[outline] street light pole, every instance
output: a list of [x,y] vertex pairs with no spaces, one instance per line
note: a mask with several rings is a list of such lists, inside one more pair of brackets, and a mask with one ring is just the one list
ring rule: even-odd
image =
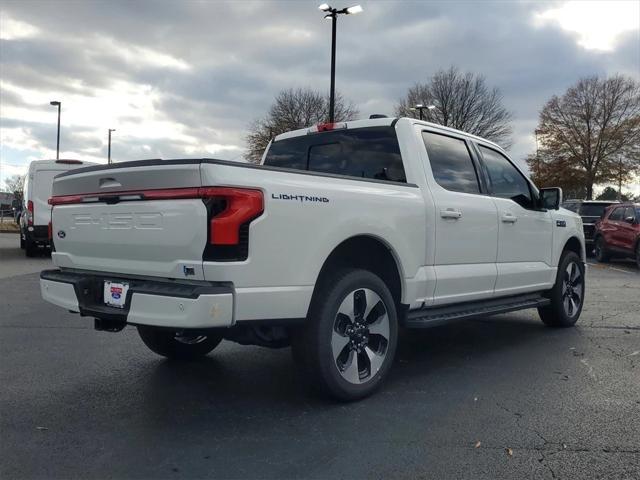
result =
[[331,64],[330,92],[329,105],[329,123],[333,123],[335,119],[335,71],[336,49],[337,18],[339,14],[356,14],[363,11],[362,7],[359,5],[341,9],[334,8],[325,3],[318,7],[321,11],[328,12],[325,18],[330,18],[332,22]]
[[50,101],[50,105],[59,107],[58,108],[57,129],[56,160],[60,159],[59,158],[60,135],[60,130],[61,108],[61,102],[59,101]]
[[[541,132],[541,130],[537,129],[534,130],[535,135],[536,149],[536,158],[537,176],[540,177],[540,162],[539,153],[538,140],[538,136]],[[537,180],[540,181],[539,177]]]
[[108,164],[111,164],[111,134],[116,130],[114,129],[108,129]]

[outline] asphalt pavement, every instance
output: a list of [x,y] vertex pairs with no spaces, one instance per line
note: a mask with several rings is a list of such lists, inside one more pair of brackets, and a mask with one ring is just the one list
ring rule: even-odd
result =
[[316,479],[434,478],[639,479],[640,471],[640,273],[631,262],[589,266],[587,302],[577,328],[558,330],[544,327],[535,312],[521,312],[401,334],[398,356],[388,381],[376,395],[359,403],[339,404],[317,398],[294,369],[289,349],[273,350],[224,342],[205,361],[181,364],[167,361],[147,350],[132,327],[117,334],[93,331],[92,321],[45,303],[40,297],[37,272],[51,265],[49,257],[25,259],[16,235],[0,233],[0,479],[42,478],[49,479],[311,478]]

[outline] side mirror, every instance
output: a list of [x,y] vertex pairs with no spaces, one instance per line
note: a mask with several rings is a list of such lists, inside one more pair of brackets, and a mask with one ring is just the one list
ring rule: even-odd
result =
[[629,216],[624,219],[624,221],[628,223],[633,224],[635,223],[635,217]]
[[548,188],[544,188],[540,189],[540,201],[542,208],[550,210],[558,210],[562,201],[562,189],[557,187],[552,187]]

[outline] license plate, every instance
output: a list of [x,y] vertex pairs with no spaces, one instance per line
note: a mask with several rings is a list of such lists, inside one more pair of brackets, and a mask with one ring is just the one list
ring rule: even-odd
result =
[[129,288],[129,284],[127,283],[104,281],[104,303],[107,305],[119,308],[125,308],[126,298],[127,292]]

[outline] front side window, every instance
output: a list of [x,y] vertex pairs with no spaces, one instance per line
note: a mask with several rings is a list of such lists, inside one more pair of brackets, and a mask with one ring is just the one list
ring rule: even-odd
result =
[[629,218],[633,218],[634,219],[636,218],[635,213],[635,211],[633,207],[627,207],[624,213],[624,217],[623,217],[625,220]]
[[406,177],[395,129],[390,126],[338,130],[295,137],[273,142],[265,158],[264,165],[356,177],[406,183]]
[[446,190],[458,192],[478,194],[480,190],[477,174],[468,148],[464,140],[459,139],[431,132],[423,131],[422,135],[435,181]]
[[534,204],[529,183],[521,173],[511,163],[506,157],[494,150],[483,146],[479,146],[481,152],[486,166],[491,184],[493,196],[510,199],[525,208],[532,208]]

